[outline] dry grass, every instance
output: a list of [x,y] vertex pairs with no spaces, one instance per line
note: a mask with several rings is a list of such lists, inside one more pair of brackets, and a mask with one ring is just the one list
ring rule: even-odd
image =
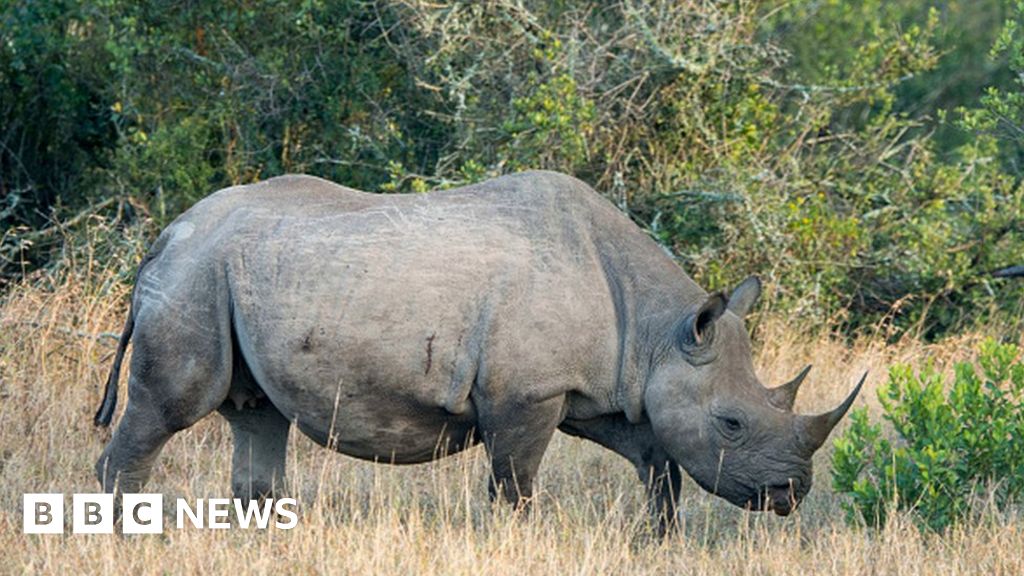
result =
[[[683,497],[683,530],[662,543],[645,536],[641,486],[625,461],[597,446],[558,435],[544,460],[535,513],[525,520],[486,502],[487,467],[480,450],[427,465],[410,467],[378,466],[326,452],[294,432],[288,465],[303,507],[299,525],[294,531],[167,530],[163,536],[33,536],[21,534],[21,496],[27,492],[92,492],[97,487],[91,468],[109,434],[90,425],[116,341],[86,335],[120,330],[127,288],[87,261],[75,265],[82,272],[51,288],[15,287],[0,308],[0,557],[0,570],[21,573],[187,573],[232,572],[401,574],[695,573],[732,574],[880,573],[917,574],[965,573],[1024,574],[1024,533],[1019,518],[989,520],[939,536],[922,535],[903,517],[876,533],[845,525],[837,497],[828,487],[827,454],[819,454],[817,486],[797,513],[786,519],[740,511],[705,494],[687,480]],[[816,366],[797,406],[806,411],[824,410],[840,400],[863,370],[872,370],[863,399],[871,405],[888,363],[934,357],[941,366],[968,356],[978,335],[930,346],[911,341],[890,347],[868,340],[848,344],[795,331],[780,322],[766,321],[758,328],[758,368],[767,382],[780,383],[810,361]],[[173,438],[161,456],[149,488],[169,497],[215,497],[228,495],[230,439],[226,424],[216,415]]]

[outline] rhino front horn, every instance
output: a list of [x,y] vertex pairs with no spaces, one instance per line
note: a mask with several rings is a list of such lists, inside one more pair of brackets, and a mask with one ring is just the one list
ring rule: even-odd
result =
[[857,385],[845,400],[837,407],[831,411],[813,416],[798,416],[800,428],[801,437],[809,452],[817,450],[827,439],[832,430],[846,413],[858,395],[866,379],[867,373],[866,371]]
[[799,389],[813,365],[808,365],[792,380],[775,388],[769,389],[769,399],[770,403],[780,409],[788,411],[792,410]]

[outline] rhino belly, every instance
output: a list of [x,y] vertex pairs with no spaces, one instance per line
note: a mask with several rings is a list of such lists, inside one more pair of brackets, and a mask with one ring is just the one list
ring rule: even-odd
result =
[[319,444],[347,455],[367,460],[398,464],[412,464],[432,461],[461,451],[478,443],[473,435],[474,423],[471,418],[461,417],[457,418],[436,411],[432,414],[424,411],[411,415],[381,407],[370,409],[363,402],[338,409],[338,417],[332,423],[318,418],[298,417],[294,420],[301,431]]
[[474,444],[472,432],[476,424],[476,409],[469,396],[474,374],[464,347],[450,346],[460,341],[444,329],[429,334],[422,342],[417,338],[394,339],[377,331],[372,339],[344,335],[345,330],[322,329],[312,318],[296,331],[278,325],[275,330],[250,336],[243,325],[237,327],[241,351],[261,391],[305,434],[320,444],[356,458],[398,463],[420,463],[459,451]]

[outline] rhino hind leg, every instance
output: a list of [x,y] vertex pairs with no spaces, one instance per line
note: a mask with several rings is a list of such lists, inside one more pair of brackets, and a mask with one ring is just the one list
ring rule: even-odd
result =
[[287,444],[290,423],[268,399],[263,398],[239,407],[230,401],[225,402],[218,410],[227,419],[231,427],[234,441],[232,461],[232,489],[235,497],[245,500],[278,497],[285,489],[285,472]]
[[139,492],[148,479],[153,465],[164,445],[177,432],[191,426],[215,410],[223,402],[229,388],[231,369],[230,347],[224,348],[220,343],[231,339],[214,330],[183,331],[179,322],[167,322],[168,316],[148,316],[136,321],[126,407],[123,415],[95,467],[98,479],[104,491],[123,493]]
[[166,392],[176,390],[176,386],[158,386],[140,383],[140,379],[134,375],[129,380],[129,397],[124,413],[110,441],[105,448],[96,464],[95,470],[102,489],[107,492],[128,493],[139,492],[148,480],[155,461],[167,441],[177,432],[190,426],[213,411],[213,405],[198,403],[193,399],[184,399]]
[[174,433],[161,423],[160,416],[138,401],[129,401],[124,413],[111,439],[96,464],[96,473],[102,489],[106,492],[133,493],[139,492],[148,479],[153,465],[162,448]]

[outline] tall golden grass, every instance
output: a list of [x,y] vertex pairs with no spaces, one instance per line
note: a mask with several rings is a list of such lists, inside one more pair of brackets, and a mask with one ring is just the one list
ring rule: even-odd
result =
[[[505,507],[489,505],[486,495],[487,466],[481,449],[418,467],[375,465],[325,451],[293,431],[288,469],[302,514],[295,530],[176,530],[171,516],[163,536],[25,535],[21,527],[22,494],[30,492],[94,492],[93,464],[110,434],[91,424],[116,341],[112,336],[122,325],[128,291],[115,270],[87,258],[68,268],[58,281],[14,286],[0,304],[0,571],[14,573],[79,574],[237,573],[458,574],[950,574],[955,573],[1024,574],[1024,532],[1019,516],[997,514],[941,535],[921,534],[907,517],[896,517],[880,531],[845,524],[838,495],[829,490],[828,448],[818,454],[815,489],[795,514],[787,518],[745,513],[706,494],[687,479],[682,498],[682,529],[662,542],[648,535],[639,481],[625,460],[595,445],[557,434],[544,460],[533,514],[522,519]],[[758,325],[756,364],[766,383],[781,383],[806,363],[816,364],[797,404],[800,411],[823,411],[840,400],[864,370],[871,370],[861,401],[877,413],[875,390],[894,361],[917,363],[928,357],[948,369],[953,361],[968,358],[981,335],[968,335],[929,346],[912,340],[889,346],[870,338],[851,342],[797,330],[779,319],[765,319]],[[176,436],[164,450],[147,489],[171,497],[201,498],[229,496],[230,434],[225,422],[215,414]]]

